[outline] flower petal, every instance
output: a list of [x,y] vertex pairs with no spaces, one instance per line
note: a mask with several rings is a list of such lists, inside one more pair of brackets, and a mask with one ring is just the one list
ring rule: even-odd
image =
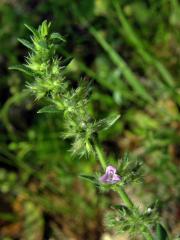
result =
[[108,182],[108,178],[109,178],[108,174],[105,174],[99,178],[100,181],[105,183]]
[[111,172],[111,173],[115,174],[117,170],[116,169],[116,168],[110,165],[110,167],[109,165],[106,169],[106,173],[110,172],[109,173]]
[[120,181],[121,179],[121,177],[117,174],[116,173],[117,169],[112,166],[108,166],[106,169],[106,173],[98,179],[103,183],[112,184],[114,184]]

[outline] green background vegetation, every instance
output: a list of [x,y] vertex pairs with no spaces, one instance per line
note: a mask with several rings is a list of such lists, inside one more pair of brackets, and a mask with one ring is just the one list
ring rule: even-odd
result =
[[29,33],[23,23],[36,27],[45,19],[52,22],[52,29],[62,34],[66,40],[58,51],[62,58],[74,57],[66,71],[67,78],[76,84],[76,80],[93,81],[93,86],[89,111],[98,119],[105,117],[112,113],[121,113],[121,118],[117,123],[100,137],[103,146],[108,157],[108,161],[114,162],[128,150],[132,159],[141,159],[144,164],[144,178],[142,183],[129,187],[128,192],[137,203],[141,202],[145,204],[159,200],[159,214],[173,236],[178,235],[180,227],[178,223],[180,218],[180,176],[179,172],[180,150],[180,99],[179,95],[180,61],[180,5],[177,0],[137,0],[133,1],[125,0],[118,1],[108,0],[62,0],[32,1],[24,0],[18,1],[9,0],[0,2],[0,157],[0,239],[22,239],[29,240],[52,239],[64,239],[93,240],[100,239],[102,234],[107,231],[104,227],[103,222],[104,215],[112,202],[117,202],[116,196],[111,193],[104,195],[88,183],[79,178],[80,173],[91,174],[101,170],[96,161],[83,158],[72,158],[69,149],[70,141],[61,139],[62,125],[62,119],[55,114],[49,115],[36,113],[41,106],[34,98],[23,91],[26,81],[32,80],[21,73],[7,70],[9,66],[24,63],[24,57],[27,53],[26,49],[18,42],[16,38],[29,38]]

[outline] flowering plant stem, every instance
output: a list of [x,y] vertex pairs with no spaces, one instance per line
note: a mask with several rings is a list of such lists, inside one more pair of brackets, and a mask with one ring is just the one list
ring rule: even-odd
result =
[[[125,191],[123,187],[115,186],[114,189],[119,195],[125,205],[130,209],[131,209],[135,206],[134,205],[132,201],[129,197]],[[106,161],[104,157],[104,155],[97,142],[95,142],[95,148],[98,159],[103,169],[107,168],[106,167]],[[148,240],[153,240],[152,234],[151,233],[148,227],[145,227],[143,234],[144,238]]]
[[[71,150],[72,154],[82,157],[83,156],[89,157],[90,155],[97,157],[105,173],[100,179],[99,182],[114,185],[109,185],[113,190],[117,192],[126,207],[130,210],[130,214],[125,215],[122,221],[114,222],[114,217],[112,218],[113,222],[112,226],[120,225],[122,232],[129,231],[131,235],[141,232],[145,239],[149,240],[153,240],[153,237],[149,229],[150,226],[155,223],[155,217],[141,213],[128,196],[123,187],[129,177],[129,182],[135,179],[138,179],[138,169],[140,165],[136,164],[133,166],[126,164],[126,168],[123,168],[124,173],[122,177],[125,183],[115,184],[121,181],[121,176],[116,172],[116,168],[112,166],[107,166],[105,155],[97,140],[98,132],[110,128],[119,118],[119,116],[110,116],[104,119],[98,121],[94,120],[88,112],[88,99],[89,89],[84,82],[78,82],[78,87],[74,89],[64,75],[63,69],[68,65],[61,61],[56,53],[57,41],[64,41],[60,34],[50,32],[50,23],[45,21],[39,26],[38,30],[26,25],[26,26],[34,35],[31,37],[32,43],[22,39],[19,41],[27,47],[31,49],[31,51],[27,58],[26,63],[22,66],[15,66],[10,68],[18,70],[26,73],[34,78],[35,80],[26,84],[28,91],[35,96],[36,100],[45,99],[49,103],[37,112],[39,113],[61,113],[64,118],[64,130],[63,137],[72,139]],[[90,176],[90,180],[95,179]],[[117,212],[122,216],[121,212]]]

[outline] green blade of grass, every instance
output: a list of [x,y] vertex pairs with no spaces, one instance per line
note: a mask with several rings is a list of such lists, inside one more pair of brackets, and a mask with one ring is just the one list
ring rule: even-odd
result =
[[108,54],[110,58],[121,70],[124,76],[128,82],[137,94],[142,97],[145,101],[149,102],[153,102],[153,99],[143,86],[139,81],[135,75],[128,66],[127,64],[121,56],[116,53],[116,52],[111,46],[95,28],[92,27],[88,30],[90,30],[90,32],[101,46]]
[[[125,35],[129,41],[136,49],[140,55],[144,60],[146,62],[149,64],[155,65],[154,66],[160,74],[166,84],[167,84],[172,87],[174,86],[174,79],[166,68],[158,59],[153,56],[145,49],[143,41],[137,35],[135,31],[126,18],[123,13],[118,2],[119,1],[113,1],[114,6],[119,20],[123,28]],[[119,31],[122,32],[122,30]]]

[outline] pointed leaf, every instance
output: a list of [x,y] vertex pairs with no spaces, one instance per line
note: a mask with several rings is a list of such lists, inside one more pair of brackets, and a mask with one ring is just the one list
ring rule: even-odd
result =
[[61,66],[66,67],[70,64],[73,59],[73,57],[69,57],[65,59],[66,60],[61,61]]
[[29,24],[24,24],[26,28],[28,28],[36,37],[38,34],[39,33],[35,30],[37,29],[35,29],[31,26],[27,25]]
[[40,31],[42,36],[47,36],[48,34],[48,27],[47,20],[46,20],[44,21],[43,21],[40,27]]
[[40,109],[37,113],[56,113],[60,111],[55,105],[48,105],[50,106],[46,106]]
[[123,162],[128,162],[129,157],[129,153],[127,152],[125,152],[123,158]]
[[94,176],[82,174],[81,173],[80,178],[82,178],[90,182],[96,184],[94,185],[99,186],[99,183],[98,183],[96,178]]
[[12,70],[17,70],[25,73],[30,76],[34,75],[24,66],[22,65],[15,65],[10,67],[7,69]]
[[52,33],[50,37],[50,39],[58,39],[64,42],[65,42],[65,39],[58,33]]
[[156,233],[157,237],[156,240],[168,240],[168,235],[165,229],[161,224],[157,224],[156,227]]
[[115,115],[117,116],[111,116],[107,118],[107,123],[108,127],[107,128],[111,127],[120,117],[120,115]]
[[120,115],[112,115],[108,117],[99,121],[97,127],[98,125],[99,130],[106,130],[110,128],[120,117]]
[[123,205],[114,205],[113,207],[118,210],[125,213],[125,214],[129,214],[127,215],[131,214],[131,211],[127,206]]
[[34,47],[33,44],[32,44],[28,41],[24,39],[18,38],[18,41],[21,43],[25,46],[33,51],[34,51]]

